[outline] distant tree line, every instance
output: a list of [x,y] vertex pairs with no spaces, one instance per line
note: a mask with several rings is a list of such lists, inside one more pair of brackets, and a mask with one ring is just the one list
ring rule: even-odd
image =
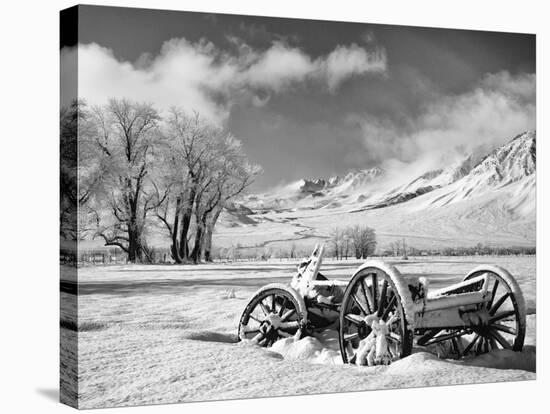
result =
[[377,253],[381,256],[405,257],[412,256],[486,256],[493,255],[497,256],[518,255],[536,255],[536,246],[494,246],[484,245],[480,243],[474,246],[443,247],[439,248],[421,249],[409,246],[403,240],[389,243],[388,248],[382,250]]
[[[226,204],[246,190],[260,171],[259,167],[251,163],[244,152],[240,141],[228,131],[207,122],[197,114],[188,114],[178,108],[173,108],[163,117],[151,104],[112,98],[106,105],[89,107],[84,101],[76,102],[61,111],[61,236],[90,237],[103,239],[105,246],[116,246],[126,253],[130,262],[151,262],[155,250],[147,243],[153,226],[161,225],[169,238],[171,257],[177,263],[211,261],[214,228]],[[78,206],[78,229],[70,225],[76,213],[71,206]],[[75,155],[76,146],[63,144],[78,142],[78,150]]]

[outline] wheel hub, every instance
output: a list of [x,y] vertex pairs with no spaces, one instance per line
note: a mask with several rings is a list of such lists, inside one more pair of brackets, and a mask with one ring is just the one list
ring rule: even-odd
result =
[[370,326],[368,326],[366,322],[364,320],[359,323],[357,328],[359,337],[361,340],[367,337],[369,334],[371,330]]
[[272,313],[271,314],[267,316],[265,320],[261,323],[260,328],[260,332],[261,332],[265,335],[269,334],[276,331],[281,325],[282,321],[281,322],[281,318],[278,314]]

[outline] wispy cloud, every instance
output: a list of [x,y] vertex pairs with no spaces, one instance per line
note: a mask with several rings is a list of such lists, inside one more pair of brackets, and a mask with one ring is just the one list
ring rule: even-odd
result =
[[404,119],[397,122],[388,118],[375,117],[365,114],[351,117],[350,122],[359,123],[362,131],[365,150],[372,163],[386,165],[394,170],[397,163],[401,167],[408,165],[420,171],[427,168],[437,168],[457,157],[482,148],[487,151],[510,140],[514,135],[529,129],[535,129],[536,114],[535,105],[536,83],[534,74],[523,74],[513,75],[505,71],[486,75],[473,89],[457,95],[438,95],[427,104],[418,116]]
[[244,43],[236,43],[237,47],[232,51],[223,50],[210,42],[204,41],[192,43],[181,37],[164,43],[159,54],[155,56],[143,55],[135,62],[121,61],[111,50],[94,43],[81,45],[76,49],[62,51],[62,58],[68,58],[73,53],[78,53],[79,65],[79,95],[93,103],[101,103],[112,97],[124,97],[151,102],[162,108],[173,105],[200,112],[204,116],[216,121],[223,121],[227,117],[232,104],[245,98],[254,106],[266,105],[271,95],[281,93],[293,87],[314,85],[317,89],[321,87],[328,93],[334,93],[342,83],[354,76],[361,76],[371,73],[380,74],[386,71],[386,57],[383,49],[372,47],[368,50],[355,44],[339,46],[325,56],[313,57],[297,47],[290,46],[282,41],[275,41],[266,50],[257,50]]

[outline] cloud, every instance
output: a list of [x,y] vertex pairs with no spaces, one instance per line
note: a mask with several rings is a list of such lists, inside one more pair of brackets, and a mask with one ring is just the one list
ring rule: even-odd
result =
[[134,62],[121,60],[109,49],[95,43],[79,45],[77,49],[63,49],[62,55],[69,59],[71,54],[78,53],[78,74],[79,96],[93,103],[102,103],[113,97],[124,97],[136,100],[152,102],[160,109],[176,105],[188,110],[196,110],[203,116],[217,122],[221,122],[226,119],[233,103],[244,100],[257,107],[267,104],[271,94],[281,93],[293,87],[313,85],[323,88],[330,93],[334,93],[340,85],[352,76],[360,76],[369,73],[383,73],[386,68],[386,59],[384,51],[380,49],[367,50],[354,44],[347,46],[339,46],[327,55],[314,58],[297,47],[292,47],[282,41],[275,41],[266,50],[257,50],[236,38],[228,39],[233,45],[232,50],[223,50],[212,43],[204,40],[193,44],[183,38],[166,40],[157,56],[145,54]]
[[255,58],[253,63],[241,72],[242,80],[244,84],[249,84],[255,87],[265,88],[277,92],[287,88],[293,83],[302,82],[308,77],[314,75],[318,68],[316,63],[306,54],[299,49],[289,47],[279,42],[275,42],[270,48]]
[[349,47],[339,46],[324,59],[322,59],[320,63],[330,90],[334,90],[343,82],[352,76],[361,75],[370,72],[376,72],[383,73],[386,69],[386,57],[384,51],[380,50],[370,53],[363,48],[353,44]]
[[506,71],[485,75],[473,89],[457,95],[438,95],[425,106],[418,116],[406,118],[399,121],[367,115],[349,117],[348,122],[358,123],[362,131],[364,147],[372,163],[386,165],[390,168],[407,165],[416,166],[419,170],[429,168],[438,168],[458,157],[476,150],[488,151],[510,140],[517,134],[536,127],[536,117],[535,103],[536,83],[534,74],[524,74],[512,75]]
[[161,109],[174,105],[198,111],[208,119],[219,120],[227,116],[228,108],[213,99],[204,88],[206,79],[214,87],[221,87],[227,78],[232,77],[231,66],[219,66],[214,63],[214,57],[208,50],[208,44],[194,45],[185,42],[169,42],[164,44],[160,54],[153,58],[139,59],[137,64],[118,60],[112,51],[96,44],[78,45],[78,55],[78,76],[79,96],[94,104],[102,104],[112,97],[151,102]]

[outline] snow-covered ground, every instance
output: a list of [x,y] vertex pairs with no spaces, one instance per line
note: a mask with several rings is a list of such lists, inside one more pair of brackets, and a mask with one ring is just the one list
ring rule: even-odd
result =
[[[250,296],[262,285],[275,281],[289,282],[295,266],[290,262],[235,263],[194,266],[115,266],[82,268],[79,273],[78,313],[79,317],[79,363],[78,367],[80,407],[85,408],[269,396],[305,394],[328,392],[534,379],[536,349],[535,332],[535,257],[435,257],[396,262],[397,267],[404,273],[427,275],[433,288],[457,282],[468,270],[483,262],[497,263],[509,269],[517,278],[527,300],[528,314],[527,345],[522,353],[499,351],[467,361],[442,360],[422,349],[416,349],[412,355],[387,367],[361,367],[341,364],[335,332],[328,331],[315,338],[305,338],[297,342],[286,340],[277,343],[270,349],[236,342],[236,329],[239,317]],[[321,271],[330,278],[348,279],[359,262],[354,261],[324,263]],[[62,336],[74,335],[73,331],[63,328]],[[62,292],[63,300],[74,296]]]

